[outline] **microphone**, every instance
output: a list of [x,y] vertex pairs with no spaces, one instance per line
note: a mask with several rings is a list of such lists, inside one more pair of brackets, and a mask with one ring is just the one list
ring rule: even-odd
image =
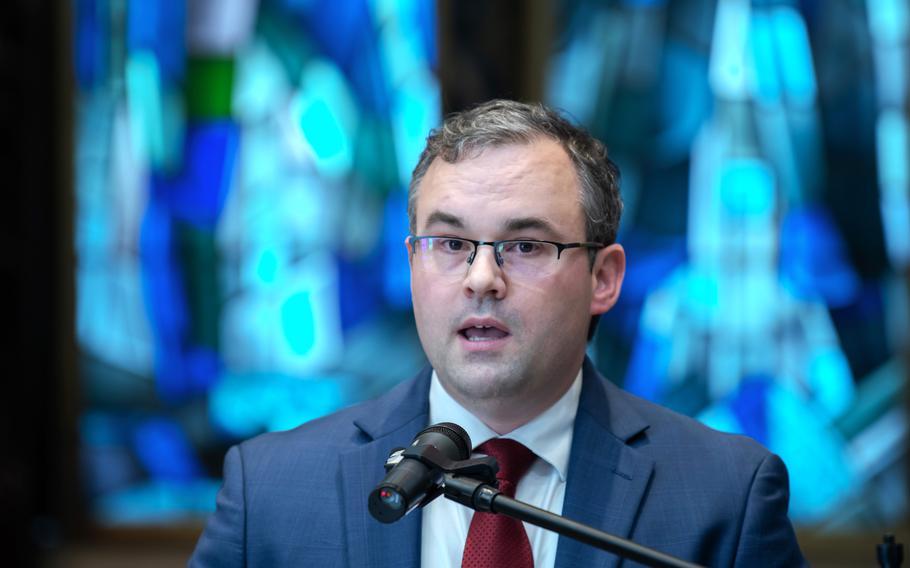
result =
[[395,522],[418,506],[427,504],[440,494],[439,488],[443,480],[443,468],[454,462],[469,459],[472,446],[469,436],[465,430],[456,424],[445,422],[429,426],[417,435],[409,448],[399,448],[393,451],[386,463],[387,474],[371,493],[368,500],[368,508],[373,517],[384,523]]

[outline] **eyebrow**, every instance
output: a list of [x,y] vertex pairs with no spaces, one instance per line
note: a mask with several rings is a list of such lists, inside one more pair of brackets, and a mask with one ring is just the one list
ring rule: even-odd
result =
[[442,211],[436,210],[431,213],[427,219],[426,226],[429,227],[435,224],[443,224],[462,229],[465,227],[464,223],[459,217]]
[[536,217],[522,217],[508,220],[505,227],[508,232],[514,232],[532,229],[541,230],[554,237],[558,235],[557,231],[549,222],[542,218]]

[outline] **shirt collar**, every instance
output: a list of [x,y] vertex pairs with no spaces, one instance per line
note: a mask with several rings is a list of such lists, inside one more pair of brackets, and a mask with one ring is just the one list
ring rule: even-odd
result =
[[[578,374],[569,388],[558,401],[545,411],[526,424],[501,437],[511,439],[520,442],[553,467],[564,483],[566,478],[575,420],[582,387],[582,371],[580,368]],[[440,422],[452,422],[461,426],[468,434],[475,448],[490,439],[500,436],[456,401],[442,386],[434,369],[432,375],[429,396],[430,424],[436,424]]]

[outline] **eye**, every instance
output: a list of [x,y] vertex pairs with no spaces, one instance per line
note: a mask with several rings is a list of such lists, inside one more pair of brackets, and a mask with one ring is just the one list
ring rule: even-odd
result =
[[543,243],[532,241],[511,241],[504,243],[503,252],[507,254],[523,256],[533,256],[541,253],[543,248]]
[[438,240],[442,251],[455,253],[458,252],[462,252],[466,249],[467,243],[463,240],[451,238],[442,238]]

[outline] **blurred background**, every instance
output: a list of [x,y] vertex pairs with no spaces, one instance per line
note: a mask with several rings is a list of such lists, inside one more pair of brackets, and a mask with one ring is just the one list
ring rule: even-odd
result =
[[380,394],[424,365],[411,314],[406,254],[406,186],[427,134],[446,114],[494,97],[548,102],[604,140],[621,169],[625,211],[619,240],[627,250],[628,272],[620,304],[602,320],[589,355],[616,384],[723,430],[748,434],[782,456],[791,473],[791,514],[809,561],[822,566],[875,565],[875,545],[886,530],[908,538],[907,388],[910,335],[910,4],[907,0],[644,0],[456,1],[330,0],[16,0],[0,24],[0,109],[6,178],[1,300],[9,316],[0,464],[0,530],[13,566],[183,565],[215,501],[224,451],[234,443],[263,432],[284,429]]

